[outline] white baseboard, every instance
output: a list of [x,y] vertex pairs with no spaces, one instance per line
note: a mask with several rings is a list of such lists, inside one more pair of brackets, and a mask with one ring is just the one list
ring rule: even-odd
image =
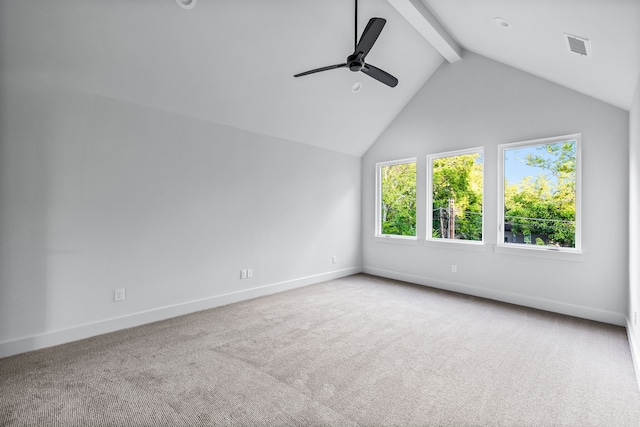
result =
[[629,342],[631,354],[639,389],[640,391],[640,347],[637,347],[640,343],[635,340],[634,335],[635,330],[632,325],[630,320],[627,318],[627,334]]
[[588,307],[581,306],[525,295],[493,290],[475,286],[440,280],[394,271],[365,266],[362,271],[368,274],[407,282],[460,293],[533,308],[616,325],[623,327],[627,325],[626,317],[622,314]]
[[210,297],[122,316],[79,325],[68,328],[50,331],[0,343],[0,358],[70,342],[145,324],[216,307],[272,294],[359,273],[363,270],[359,266],[266,285],[244,290]]

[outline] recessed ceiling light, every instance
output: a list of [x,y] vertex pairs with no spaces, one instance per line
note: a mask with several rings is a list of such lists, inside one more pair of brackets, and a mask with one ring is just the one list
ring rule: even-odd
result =
[[499,26],[507,29],[512,27],[512,25],[510,22],[503,18],[499,17],[495,17],[494,20],[496,23]]
[[196,3],[196,0],[175,0],[176,2],[181,8],[186,9],[190,9],[194,7]]
[[353,93],[356,93],[360,91],[362,87],[362,83],[358,81],[354,83],[351,89]]

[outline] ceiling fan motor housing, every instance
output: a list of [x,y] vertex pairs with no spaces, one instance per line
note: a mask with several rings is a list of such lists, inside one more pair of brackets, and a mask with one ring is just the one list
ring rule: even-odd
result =
[[363,54],[362,52],[358,52],[351,55],[347,58],[347,63],[351,71],[356,72],[361,71],[364,66],[364,62],[362,59]]

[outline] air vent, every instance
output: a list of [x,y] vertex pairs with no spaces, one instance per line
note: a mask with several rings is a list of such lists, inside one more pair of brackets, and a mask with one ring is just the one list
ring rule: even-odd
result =
[[564,33],[567,43],[567,45],[570,51],[580,55],[588,57],[591,56],[591,50],[590,41],[587,39],[571,35]]

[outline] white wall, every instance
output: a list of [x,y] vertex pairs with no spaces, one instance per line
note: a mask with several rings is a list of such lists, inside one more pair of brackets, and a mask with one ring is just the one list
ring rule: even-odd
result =
[[[626,324],[628,268],[628,163],[629,117],[626,111],[467,51],[463,60],[454,64],[443,64],[363,158],[363,267],[365,272],[622,325]],[[582,236],[583,254],[571,257],[553,253],[522,257],[522,251],[494,252],[497,239],[497,144],[564,135],[582,132],[583,211]],[[428,243],[413,245],[378,242],[374,238],[374,208],[375,162],[418,156],[418,205],[419,237],[423,240],[426,234],[425,220],[426,156],[430,154],[479,146],[485,148],[485,245],[478,250],[453,244]],[[451,273],[451,264],[456,264],[459,272]]]
[[630,119],[630,134],[629,153],[630,175],[629,196],[629,300],[629,320],[627,328],[639,383],[640,386],[640,329],[638,316],[640,316],[640,198],[640,75],[639,77],[633,103],[629,113]]
[[[360,271],[361,165],[360,158],[252,133],[55,86],[52,74],[44,78],[2,74],[0,104],[0,357],[167,317]],[[126,288],[127,301],[113,303],[114,288]],[[240,281],[241,268],[253,268],[254,278]]]

